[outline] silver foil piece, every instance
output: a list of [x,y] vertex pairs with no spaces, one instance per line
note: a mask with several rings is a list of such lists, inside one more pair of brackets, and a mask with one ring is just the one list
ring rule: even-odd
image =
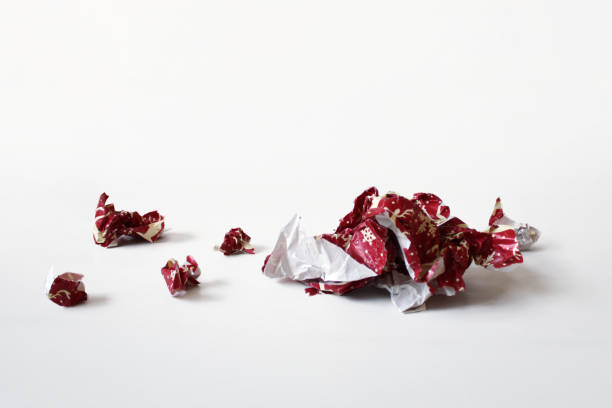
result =
[[517,239],[519,246],[519,250],[523,251],[528,249],[536,242],[537,242],[541,234],[538,229],[525,223],[514,223],[513,221],[514,225],[514,229],[516,233]]

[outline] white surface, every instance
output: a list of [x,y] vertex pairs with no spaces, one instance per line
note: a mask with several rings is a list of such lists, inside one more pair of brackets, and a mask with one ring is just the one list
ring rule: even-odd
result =
[[[2,2],[0,9],[0,163],[2,219],[2,296],[0,300],[0,403],[3,407],[216,406],[456,406],[608,406],[611,381],[610,272],[610,136],[612,132],[612,31],[609,2],[517,1],[340,2],[326,1],[291,2],[101,1],[57,1]],[[508,274],[470,268],[466,292],[453,298],[430,298],[427,312],[400,315],[383,289],[345,297],[304,295],[301,285],[278,283],[262,276],[260,268],[280,229],[296,211],[303,215],[305,229],[314,234],[330,231],[351,207],[353,198],[369,185],[406,194],[424,190],[442,195],[454,214],[476,227],[485,227],[496,196],[501,195],[508,215],[542,229],[542,242],[525,256],[526,263]],[[119,208],[145,211],[158,208],[171,230],[161,242],[104,249],[92,244],[91,225],[97,200],[103,190]],[[40,295],[49,265],[84,274],[89,303],[65,310]],[[159,270],[169,256],[182,259],[191,252],[203,266],[202,286],[181,300],[170,297]],[[228,228],[241,225],[253,238],[258,254],[227,258],[211,250]]]

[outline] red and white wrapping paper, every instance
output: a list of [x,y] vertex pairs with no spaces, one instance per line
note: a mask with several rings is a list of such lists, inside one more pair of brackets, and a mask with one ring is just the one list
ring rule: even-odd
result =
[[493,213],[490,218],[489,225],[510,225],[515,231],[520,250],[527,250],[540,238],[540,231],[534,227],[524,223],[520,223],[513,220],[505,215],[502,206],[500,198],[497,198]]
[[69,272],[63,273],[59,273],[55,272],[52,266],[47,277],[45,288],[45,293],[49,299],[58,305],[68,307],[77,305],[87,300],[87,294],[85,291],[85,286],[82,281],[83,275]]
[[[498,199],[488,230],[483,232],[472,229],[456,217],[450,218],[450,211],[436,195],[420,192],[409,199],[393,193],[382,195],[373,186],[356,198],[353,210],[343,218],[334,233],[311,237],[302,230],[300,218],[296,215],[282,230],[274,249],[264,264],[263,271],[266,276],[274,278],[286,278],[302,282],[308,286],[307,293],[312,295],[320,292],[340,295],[365,286],[372,285],[389,290],[392,302],[402,311],[422,310],[426,300],[434,294],[453,295],[465,289],[463,274],[472,261],[484,267],[501,268],[523,261],[517,238],[518,228],[527,224],[515,223],[504,216]],[[539,235],[528,229],[533,244]]]
[[116,245],[120,237],[127,236],[140,237],[150,242],[155,242],[160,236],[164,229],[164,217],[156,211],[149,212],[141,216],[138,212],[119,211],[115,209],[113,204],[106,204],[108,197],[107,193],[102,193],[95,214],[95,220],[93,232],[94,242],[98,245],[105,247],[112,245]]
[[161,273],[172,296],[179,296],[184,294],[189,287],[199,285],[197,278],[201,275],[201,271],[195,259],[189,255],[186,259],[186,263],[182,265],[179,265],[178,261],[171,258],[161,270]]
[[230,255],[240,253],[242,252],[250,254],[254,254],[255,252],[253,247],[250,243],[251,238],[240,228],[233,228],[225,234],[223,242],[220,246],[216,246],[215,249],[219,250],[225,255]]

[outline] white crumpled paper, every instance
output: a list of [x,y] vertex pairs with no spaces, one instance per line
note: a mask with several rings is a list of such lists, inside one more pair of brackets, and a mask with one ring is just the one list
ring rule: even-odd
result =
[[[375,272],[357,261],[336,245],[326,240],[311,236],[305,233],[301,224],[301,216],[295,215],[286,226],[282,229],[277,242],[263,271],[264,275],[271,278],[284,278],[300,281],[312,279],[320,279],[329,283],[349,282],[378,276]],[[424,309],[424,302],[432,295],[426,283],[416,282],[409,276],[395,272],[386,275],[376,282],[375,286],[388,290],[391,296],[391,300],[400,311],[419,310]],[[399,239],[408,240],[404,235],[397,233]],[[385,216],[379,216],[379,221],[383,224]],[[409,246],[409,241],[403,243]]]

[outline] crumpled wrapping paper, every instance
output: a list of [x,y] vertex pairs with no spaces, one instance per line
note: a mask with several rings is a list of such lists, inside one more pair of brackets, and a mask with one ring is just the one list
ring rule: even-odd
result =
[[493,213],[490,218],[489,225],[510,225],[515,231],[517,240],[519,244],[519,248],[521,251],[529,249],[539,238],[541,233],[538,229],[525,223],[520,223],[513,220],[505,215],[502,207],[500,198],[497,198]]
[[221,245],[214,248],[220,251],[225,255],[230,255],[245,252],[243,253],[254,254],[255,252],[253,247],[250,243],[251,237],[244,232],[241,228],[233,228],[225,234],[224,239]]
[[376,188],[371,187],[355,198],[354,209],[344,217],[334,233],[311,237],[302,230],[300,217],[296,216],[283,228],[273,250],[264,263],[263,272],[268,277],[296,280],[307,285],[306,292],[312,295],[321,292],[341,295],[350,291],[371,285],[386,289],[390,292],[392,302],[402,311],[423,310],[426,299],[435,294],[451,296],[465,289],[463,274],[472,261],[484,267],[499,268],[523,262],[517,237],[524,229],[529,240],[522,244],[526,248],[538,239],[539,233],[535,228],[515,222],[504,216],[499,198],[487,230],[483,232],[470,228],[458,218],[450,216],[450,211],[436,195],[419,192],[409,199],[391,192],[381,196]]
[[156,241],[160,236],[164,229],[164,217],[156,211],[149,212],[141,216],[138,212],[119,211],[115,209],[113,204],[106,204],[108,197],[107,193],[102,193],[95,214],[95,220],[93,232],[94,242],[98,245],[105,247],[112,245],[116,245],[120,237],[127,236],[140,237],[150,242]]
[[49,299],[58,305],[68,307],[77,305],[87,300],[87,294],[85,291],[85,286],[82,280],[84,276],[80,274],[68,272],[64,273],[57,273],[52,266],[47,277],[45,288],[45,293]]
[[161,269],[161,273],[172,296],[179,296],[184,294],[189,287],[199,285],[197,278],[201,275],[201,271],[195,259],[190,255],[186,257],[186,263],[182,265],[179,265],[178,261],[174,259],[168,260],[165,266]]

